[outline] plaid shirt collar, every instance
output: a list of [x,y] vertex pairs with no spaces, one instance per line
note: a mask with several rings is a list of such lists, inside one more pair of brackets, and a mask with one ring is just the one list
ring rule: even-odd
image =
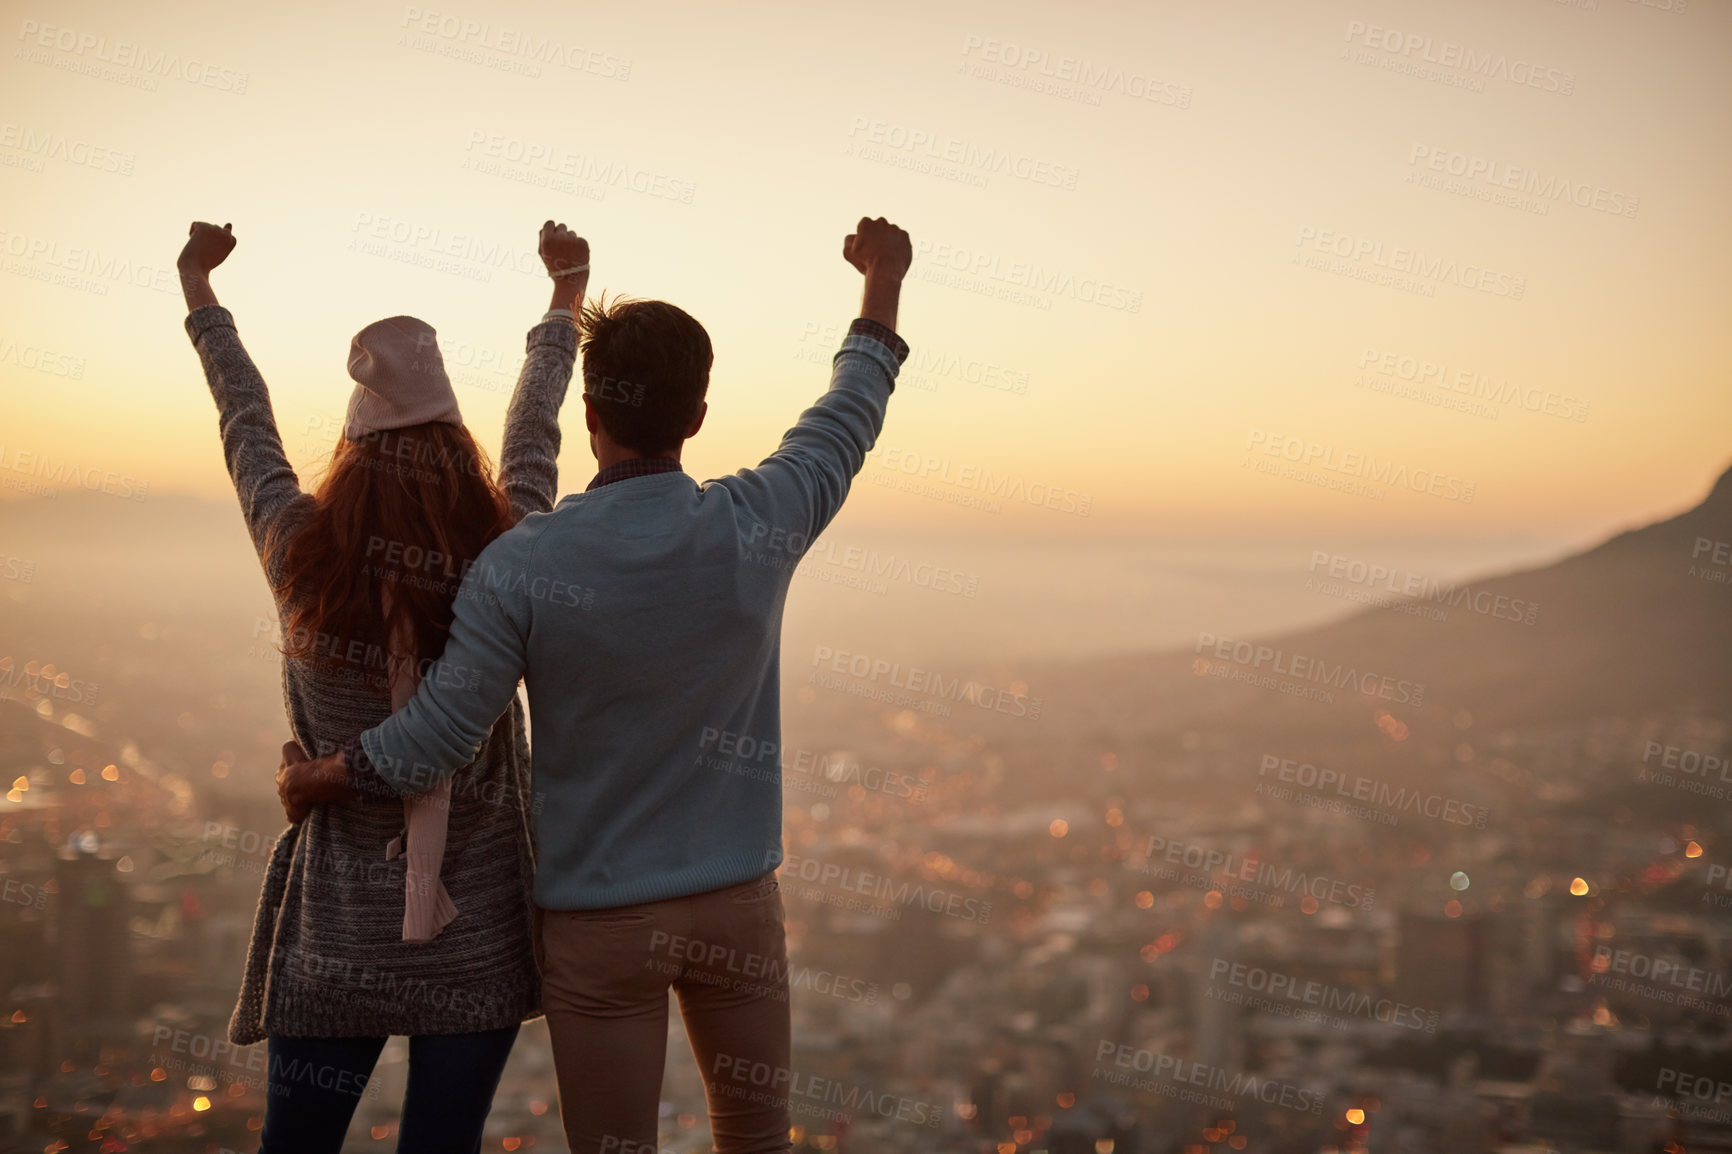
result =
[[586,492],[625,479],[683,470],[680,461],[669,458],[644,458],[640,457],[623,460],[599,471],[586,488]]

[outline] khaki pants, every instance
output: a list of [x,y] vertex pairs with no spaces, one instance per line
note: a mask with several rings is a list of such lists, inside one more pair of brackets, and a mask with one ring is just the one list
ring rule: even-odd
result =
[[543,976],[543,1003],[554,1053],[563,1123],[572,1154],[654,1154],[668,1024],[668,990],[677,994],[683,1023],[705,1082],[714,1149],[722,1154],[779,1154],[790,1150],[790,1016],[783,906],[774,873],[744,883],[697,895],[598,910],[536,910],[536,960]]

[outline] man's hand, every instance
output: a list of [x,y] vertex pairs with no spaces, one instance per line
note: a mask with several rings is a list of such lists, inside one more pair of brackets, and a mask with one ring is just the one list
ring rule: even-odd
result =
[[184,296],[189,312],[199,307],[218,303],[209,281],[209,272],[224,261],[236,244],[230,224],[220,227],[204,222],[193,222],[189,229],[189,238],[176,261]]
[[352,798],[353,794],[348,785],[346,766],[341,752],[318,759],[309,759],[297,743],[291,740],[282,747],[282,761],[276,776],[280,800],[291,823],[298,823],[306,817],[313,805]]
[[911,265],[912,253],[910,238],[905,231],[881,217],[875,219],[863,217],[858,223],[856,231],[845,238],[843,252],[845,259],[869,279],[882,278],[900,282]]
[[846,260],[865,275],[861,316],[895,330],[901,284],[913,260],[909,234],[881,217],[875,219],[862,217],[855,232],[845,237],[843,253]]
[[548,220],[542,227],[539,240],[539,252],[550,277],[554,278],[553,298],[549,308],[570,309],[575,312],[580,304],[589,279],[588,265],[590,260],[589,246],[586,239],[575,234],[563,224]]

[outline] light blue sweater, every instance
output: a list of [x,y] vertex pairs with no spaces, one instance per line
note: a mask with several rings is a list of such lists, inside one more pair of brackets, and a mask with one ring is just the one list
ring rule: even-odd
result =
[[761,876],[781,861],[779,646],[783,608],[795,565],[840,507],[878,435],[900,363],[896,353],[874,338],[851,332],[834,358],[831,385],[760,466],[699,484],[682,471],[632,477],[563,498],[549,513],[533,514],[489,545],[464,577],[447,646],[409,704],[360,738],[375,771],[401,793],[423,792],[471,761],[524,679],[530,706],[538,904],[551,909],[604,908],[703,892]]

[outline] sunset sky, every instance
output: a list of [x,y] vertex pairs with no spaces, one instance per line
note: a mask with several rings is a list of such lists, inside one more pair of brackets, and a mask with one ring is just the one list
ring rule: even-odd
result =
[[[213,281],[270,385],[291,458],[310,467],[326,452],[352,386],[343,369],[350,336],[373,319],[408,312],[436,326],[467,422],[493,450],[525,332],[547,303],[534,237],[549,216],[590,238],[597,290],[671,299],[705,323],[717,348],[708,425],[688,450],[687,470],[708,477],[756,462],[826,383],[829,356],[858,303],[859,277],[840,257],[842,238],[862,214],[889,216],[916,239],[900,329],[913,348],[870,474],[938,478],[926,494],[861,483],[847,513],[858,526],[978,534],[1230,538],[1314,526],[1384,535],[1592,537],[1693,504],[1732,459],[1728,186],[1732,176],[1732,6],[1700,0],[1489,0],[1460,4],[1235,0],[1184,4],[891,4],[862,10],[811,4],[598,6],[335,4],[256,10],[217,3],[164,15],[121,3],[10,5],[0,96],[0,453],[0,479],[26,476],[19,453],[148,482],[149,491],[228,498],[211,403],[185,332],[173,265],[191,219],[232,222],[240,245]],[[1323,480],[1363,483],[1366,457],[1423,479],[1373,497],[1247,468],[1308,457]],[[562,490],[580,490],[592,474],[576,400],[567,405]],[[1012,479],[996,511],[971,506],[986,473]]]

